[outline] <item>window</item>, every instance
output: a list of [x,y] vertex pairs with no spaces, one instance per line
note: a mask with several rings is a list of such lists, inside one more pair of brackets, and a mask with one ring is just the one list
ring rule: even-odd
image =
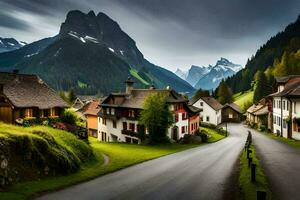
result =
[[187,113],[182,113],[182,120],[186,120],[187,118]]
[[286,122],[287,121],[283,120],[283,128],[286,128]]
[[128,117],[133,118],[135,115],[134,110],[129,110],[128,113]]
[[207,123],[208,122],[210,121],[209,116],[206,117],[206,118]]
[[25,118],[27,118],[33,117],[33,109],[28,108],[26,109],[25,110],[25,114],[24,112]]
[[106,114],[110,114],[110,109],[108,108],[106,108]]
[[106,119],[104,118],[102,118],[102,124],[105,125],[106,125]]
[[175,117],[175,122],[178,122],[178,114],[176,112]]
[[191,124],[191,129],[194,130],[194,124]]
[[289,111],[289,101],[287,101],[287,111]]
[[275,108],[276,107],[275,102],[275,100],[273,100],[273,108]]
[[273,123],[276,124],[276,116],[273,116]]
[[283,101],[283,110],[285,110],[285,101]]
[[203,102],[200,102],[200,106],[203,106]]
[[127,122],[123,122],[123,130],[127,130]]
[[117,123],[114,119],[113,122],[113,128],[117,128]]
[[185,133],[185,126],[182,126],[181,128],[181,132],[184,133]]
[[112,107],[110,111],[112,112],[109,114],[114,115],[115,113],[115,109],[113,108]]
[[129,129],[134,132],[135,130],[135,124],[134,123],[130,123],[129,125]]
[[282,118],[278,117],[279,121],[278,125],[281,126],[281,119]]

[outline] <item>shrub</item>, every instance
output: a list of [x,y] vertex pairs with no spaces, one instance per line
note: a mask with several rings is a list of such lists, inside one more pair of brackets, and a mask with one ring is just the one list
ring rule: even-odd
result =
[[75,125],[79,120],[79,119],[76,113],[70,110],[65,109],[60,118],[62,122],[67,123],[73,125]]
[[200,136],[196,135],[185,134],[184,137],[179,140],[179,143],[182,144],[198,144],[202,143],[202,138]]

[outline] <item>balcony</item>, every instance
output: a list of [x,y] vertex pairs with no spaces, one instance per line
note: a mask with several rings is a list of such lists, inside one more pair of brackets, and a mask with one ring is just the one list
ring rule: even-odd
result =
[[122,134],[134,137],[138,137],[140,135],[138,133],[131,130],[124,130],[124,128],[121,132]]

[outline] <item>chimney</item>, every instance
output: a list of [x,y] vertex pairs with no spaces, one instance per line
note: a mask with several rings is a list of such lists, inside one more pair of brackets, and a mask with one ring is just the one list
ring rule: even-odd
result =
[[134,81],[130,79],[132,78],[128,77],[129,78],[125,81],[126,85],[126,94],[131,94],[131,92],[133,89],[133,87]]

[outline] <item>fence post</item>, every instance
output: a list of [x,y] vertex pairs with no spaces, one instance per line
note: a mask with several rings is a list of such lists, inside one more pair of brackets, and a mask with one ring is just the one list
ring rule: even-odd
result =
[[256,164],[251,164],[251,182],[255,182],[256,180]]
[[257,200],[266,200],[267,193],[264,191],[257,191]]

